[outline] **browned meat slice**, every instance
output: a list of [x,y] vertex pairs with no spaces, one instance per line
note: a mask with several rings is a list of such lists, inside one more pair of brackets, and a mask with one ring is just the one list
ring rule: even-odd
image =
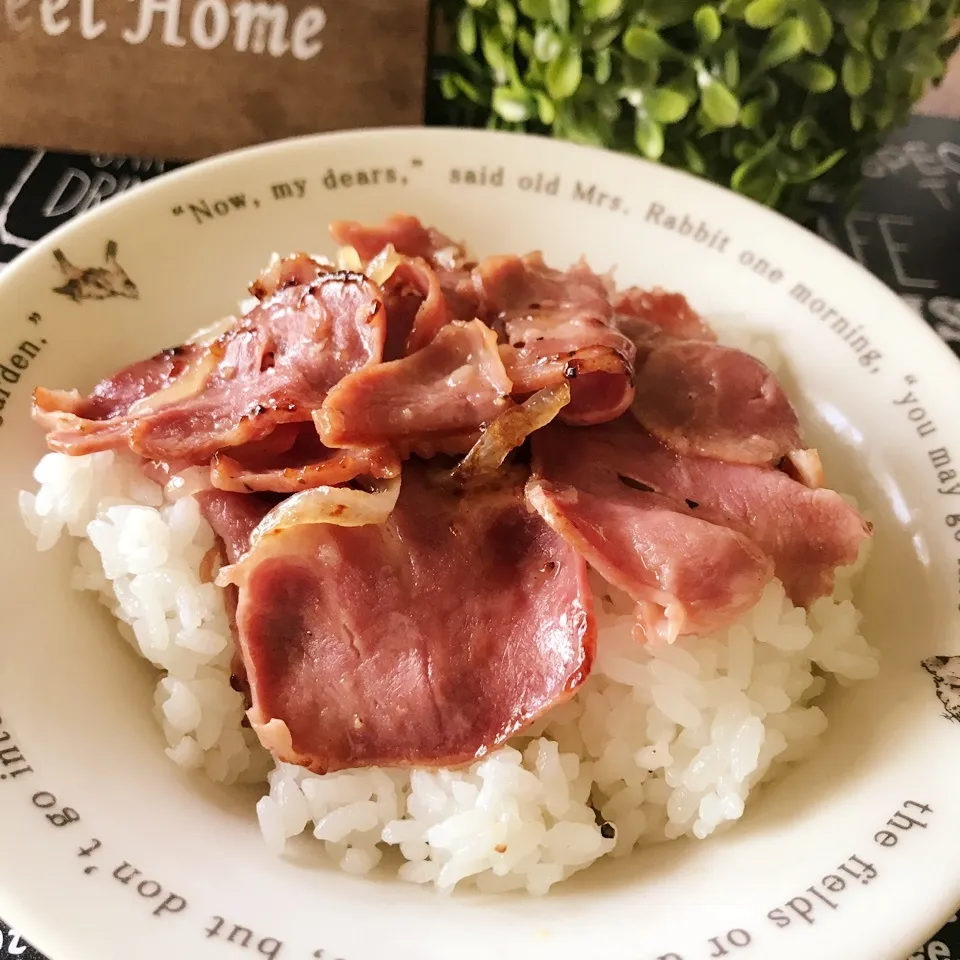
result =
[[394,214],[380,224],[372,226],[353,221],[335,221],[330,226],[330,233],[337,244],[353,247],[363,262],[367,263],[391,245],[398,254],[409,257],[420,258],[436,266],[447,268],[452,268],[463,263],[466,257],[463,247],[433,228],[424,226],[417,218],[404,214]]
[[613,326],[613,309],[609,301],[607,282],[581,263],[564,273],[547,267],[538,253],[524,257],[506,256],[491,257],[480,263],[474,271],[475,285],[481,293],[482,315],[502,333],[504,362],[518,396],[571,381],[571,401],[560,416],[566,422],[583,425],[611,420],[628,408],[633,397],[633,365],[636,349],[633,342]]
[[233,449],[229,453],[219,452],[214,456],[211,467],[212,485],[218,489],[246,493],[257,492],[287,494],[310,488],[347,483],[359,477],[386,478],[398,476],[400,472],[400,460],[391,447],[359,448],[348,450],[336,450],[323,446],[312,422],[308,424],[286,424],[279,427],[263,442]]
[[501,487],[452,494],[431,486],[423,466],[413,461],[405,468],[399,500],[385,523],[348,528],[327,523],[301,523],[262,538],[255,554],[235,571],[240,588],[237,624],[253,705],[248,715],[262,742],[280,759],[320,772],[373,765],[439,767],[470,763],[524,728],[545,711],[569,697],[589,673],[596,641],[592,604],[583,560],[522,503],[522,477],[505,477]]
[[676,453],[702,456],[741,463],[774,464],[792,451],[802,449],[799,420],[779,381],[765,365],[742,351],[703,341],[666,339],[654,347],[638,372],[632,413],[642,426]]
[[[273,506],[270,501],[261,497],[222,492],[214,489],[208,489],[195,494],[202,514],[213,529],[220,543],[223,558],[230,564],[237,563],[249,548],[251,534]],[[225,595],[225,604],[234,642],[234,650],[231,661],[231,678],[233,687],[244,695],[248,709],[250,704],[250,692],[243,660],[240,651],[236,619],[238,592],[236,585],[228,584],[223,587]]]
[[444,326],[428,346],[406,358],[372,366],[345,378],[332,390],[315,418],[321,439],[329,447],[362,447],[456,438],[460,453],[468,450],[483,425],[493,420],[507,406],[512,386],[501,361],[493,332],[478,320],[467,323],[455,322]]
[[309,285],[319,277],[335,271],[335,267],[323,263],[304,253],[296,253],[277,260],[264,270],[256,280],[249,287],[250,293],[259,300],[264,301],[280,291],[292,287]]
[[204,348],[187,344],[165,350],[145,360],[139,361],[121,370],[112,377],[97,384],[88,396],[84,396],[75,390],[51,390],[41,387],[35,390],[35,411],[42,425],[46,425],[42,414],[49,412],[54,415],[61,413],[83,420],[106,422],[125,415],[131,408],[182,380],[204,360],[207,352]]
[[[406,320],[391,317],[385,358],[389,360],[413,352],[428,343],[442,324],[437,293],[442,293],[442,307],[447,319],[473,320],[479,316],[479,298],[464,247],[432,227],[426,227],[416,218],[401,214],[389,217],[379,225],[370,226],[350,221],[332,223],[330,231],[337,244],[354,247],[364,268],[373,268],[379,259],[396,259],[409,263],[413,276],[400,276],[406,309],[400,312]],[[392,289],[397,283],[386,284],[388,308],[398,306]],[[409,298],[419,296],[423,306]]]
[[[669,336],[687,340],[716,341],[716,336],[709,326],[691,306],[682,294],[667,292],[660,288],[649,290],[638,287],[631,287],[617,293],[613,298],[614,311],[622,318],[632,318],[645,321]],[[622,319],[623,325],[629,328],[629,323]]]
[[772,563],[752,541],[732,530],[700,518],[690,506],[653,492],[616,472],[616,465],[593,456],[593,447],[576,439],[589,437],[598,427],[587,430],[551,427],[534,435],[534,474],[527,485],[526,494],[529,504],[609,582],[621,589],[637,602],[637,633],[648,641],[671,642],[681,635],[707,634],[729,625],[755,604],[773,573]]
[[436,272],[422,259],[399,257],[391,266],[390,275],[381,281],[387,313],[387,337],[383,360],[390,361],[413,353],[430,343],[442,327],[454,318],[448,306]]
[[777,469],[699,457],[682,456],[666,448],[628,416],[587,431],[568,430],[556,424],[534,436],[534,447],[549,477],[551,470],[561,469],[571,459],[605,464],[614,473],[670,499],[676,506],[686,504],[697,516],[741,533],[759,546],[774,561],[775,571],[793,602],[804,606],[832,591],[837,568],[854,563],[871,530],[860,514],[831,489],[811,489]]
[[[187,351],[192,360],[172,379],[157,375],[155,363],[135,365],[96,387],[89,403],[76,396],[37,390],[34,403],[35,418],[48,430],[47,443],[52,449],[76,455],[127,445],[145,459],[205,463],[219,450],[262,440],[282,423],[308,422],[329,391],[343,376],[380,361],[385,337],[385,314],[379,288],[363,275],[336,272],[322,276],[308,287],[286,288],[248,313],[206,348]],[[97,406],[97,397],[136,398],[139,393],[131,386],[140,376],[148,383],[149,395],[132,403]],[[158,379],[166,385],[154,390]]]
[[228,563],[235,564],[249,550],[251,534],[273,507],[274,502],[267,497],[243,495],[211,489],[206,489],[194,495],[203,515],[223,544],[224,554]]

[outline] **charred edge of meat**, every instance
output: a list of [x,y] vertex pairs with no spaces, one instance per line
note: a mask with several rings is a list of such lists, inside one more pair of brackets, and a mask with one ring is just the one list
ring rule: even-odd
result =
[[312,290],[324,285],[329,282],[339,282],[355,284],[361,286],[371,282],[365,274],[349,270],[338,270],[329,273],[323,274],[310,283],[309,288]]
[[187,348],[183,344],[162,349],[157,356],[161,356],[169,358],[182,356],[187,353]]
[[618,478],[625,486],[643,493],[655,493],[659,492],[655,488],[627,476],[617,474]]

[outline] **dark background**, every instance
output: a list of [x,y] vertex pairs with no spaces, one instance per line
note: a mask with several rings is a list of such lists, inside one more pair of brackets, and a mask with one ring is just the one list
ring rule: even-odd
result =
[[[862,194],[854,210],[844,210],[829,197],[817,198],[817,213],[808,226],[852,256],[901,295],[960,356],[960,265],[955,251],[960,250],[960,120],[916,115],[908,126],[898,133],[866,164]],[[37,151],[0,149],[0,267],[53,229],[84,212],[180,164],[164,161],[54,154]],[[960,924],[954,916],[941,931],[908,960],[960,960]],[[23,960],[44,960],[43,956],[16,938],[0,920],[0,958],[19,957]]]

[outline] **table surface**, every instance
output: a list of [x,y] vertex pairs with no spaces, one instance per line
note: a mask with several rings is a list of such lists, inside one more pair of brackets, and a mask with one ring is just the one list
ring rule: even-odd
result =
[[[866,163],[863,193],[854,211],[845,214],[829,197],[822,197],[809,227],[850,255],[895,290],[960,355],[960,277],[955,252],[960,249],[960,121],[942,116],[917,115]],[[0,268],[59,225],[171,168],[176,165],[121,157],[92,157],[0,148]],[[915,951],[908,960],[960,960],[960,921],[955,914],[936,936]],[[0,920],[0,960],[7,957],[40,960],[44,958]],[[956,71],[956,88],[929,107],[960,117],[960,70]]]

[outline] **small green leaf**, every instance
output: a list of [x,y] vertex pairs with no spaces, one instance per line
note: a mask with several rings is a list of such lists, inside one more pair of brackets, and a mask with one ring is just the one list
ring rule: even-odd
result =
[[862,101],[858,100],[853,100],[850,105],[850,120],[853,130],[859,132],[864,128],[866,121],[866,113]]
[[573,43],[567,45],[557,57],[547,65],[545,76],[547,91],[555,101],[564,100],[572,96],[579,86],[582,78],[582,59],[580,49]]
[[703,140],[709,138],[719,130],[719,129],[707,115],[704,111],[702,105],[697,108],[695,115],[695,122],[693,135],[699,140]]
[[584,19],[588,21],[604,20],[611,19],[619,15],[623,7],[623,0],[580,0],[580,6]]
[[683,141],[683,150],[687,169],[693,174],[702,176],[707,171],[707,165],[703,156],[688,140]]
[[721,35],[722,31],[722,24],[720,16],[715,7],[708,5],[704,5],[697,10],[693,18],[693,23],[703,45],[708,46],[715,44]]
[[493,28],[481,30],[481,45],[484,58],[494,73],[498,83],[504,83],[510,74],[511,69],[514,65],[512,55],[506,51],[507,43],[498,26]]
[[597,82],[602,85],[607,83],[611,78],[613,67],[611,50],[608,48],[597,52],[594,59],[594,77]]
[[493,90],[492,107],[498,116],[509,123],[522,123],[529,119],[531,111],[530,101],[525,92],[508,87],[498,87]]
[[810,167],[803,167],[789,178],[789,182],[794,183],[805,183],[818,179],[834,167],[847,153],[846,149],[838,149],[826,157],[818,163]]
[[564,102],[556,105],[557,116],[554,125],[554,133],[576,143],[597,146],[603,146],[609,144],[610,130],[603,124],[597,122],[596,115],[583,116],[578,113],[571,102]]
[[889,48],[890,32],[889,28],[882,24],[878,24],[874,29],[870,38],[870,50],[873,56],[878,60],[885,60],[889,52]]
[[807,60],[784,65],[783,72],[805,89],[813,93],[824,93],[830,90],[836,85],[837,77],[833,69],[821,61]]
[[662,127],[652,118],[643,114],[638,114],[635,129],[635,142],[640,152],[649,159],[658,160],[662,157],[665,145]]
[[807,116],[802,118],[794,124],[790,131],[788,140],[791,148],[798,151],[804,150],[808,144],[811,138],[818,129],[817,121],[811,116]]
[[550,0],[519,0],[520,11],[529,18],[535,21],[542,21],[551,19],[551,13]]
[[898,119],[898,104],[894,101],[887,101],[878,109],[874,111],[874,123],[877,129],[881,131],[889,129]]
[[740,61],[738,51],[736,47],[730,47],[724,55],[723,64],[723,74],[726,84],[733,89],[737,87],[740,81]]
[[601,50],[607,48],[617,40],[621,32],[621,27],[619,23],[605,23],[595,22],[587,25],[583,40],[584,46],[592,50]]
[[888,0],[882,8],[881,14],[883,22],[892,30],[896,32],[904,32],[912,29],[922,23],[929,13],[930,5],[930,0],[902,0],[898,3],[892,3]]
[[660,69],[658,61],[647,61],[625,58],[620,65],[624,88],[644,88],[652,86],[658,82]]
[[553,124],[556,114],[555,106],[552,100],[542,91],[536,91],[534,95],[537,108],[537,112],[540,122],[546,126],[550,126]]
[[468,4],[472,7],[476,9],[480,9],[486,5],[487,0],[467,0]]
[[477,44],[477,33],[475,16],[472,7],[463,7],[457,22],[457,39],[458,45],[463,52],[470,57],[475,53]]
[[643,0],[641,7],[645,21],[653,26],[668,27],[688,22],[702,4],[702,0]]
[[765,105],[760,97],[753,99],[743,106],[740,113],[739,121],[740,125],[749,130],[757,129],[761,123],[765,109]]
[[533,52],[536,59],[543,63],[551,62],[560,54],[563,48],[563,43],[551,25],[542,25],[537,28],[534,38]]
[[787,12],[788,7],[787,0],[753,0],[747,6],[744,12],[744,18],[748,25],[756,29],[770,29],[782,21]]
[[724,0],[722,7],[722,13],[726,18],[735,20],[744,19],[746,10],[749,6],[752,0]]
[[711,77],[704,72],[699,79],[701,90],[701,105],[704,112],[717,127],[731,127],[736,125],[739,117],[740,105],[736,97],[722,82]]
[[731,178],[731,187],[738,192],[751,199],[763,204],[767,204],[776,189],[778,181],[776,169],[773,164],[756,163],[754,157],[743,162],[734,172]]
[[766,108],[773,108],[779,101],[780,96],[779,87],[773,77],[768,75],[764,77],[761,83],[761,89],[758,95]]
[[550,11],[552,19],[560,29],[562,33],[568,33],[570,25],[570,0],[549,0]]
[[858,20],[844,25],[844,32],[850,45],[856,50],[861,52],[865,52],[870,31],[870,25],[869,21],[863,20]]
[[833,24],[830,14],[820,0],[802,0],[800,15],[806,27],[808,37],[806,46],[809,51],[821,56],[827,49],[833,36]]
[[839,22],[846,25],[858,22],[869,24],[877,14],[880,7],[880,0],[834,0],[835,14]]
[[442,73],[439,79],[441,95],[447,100],[452,100],[456,98],[458,94],[458,89],[452,74],[448,73]]
[[497,7],[497,14],[500,27],[504,35],[508,40],[512,41],[515,36],[517,23],[517,12],[514,3],[509,0],[498,0]]
[[919,77],[921,81],[938,80],[942,77],[947,65],[944,59],[938,56],[936,52],[930,49],[917,48],[910,57],[910,68],[915,78]]
[[742,161],[731,176],[730,184],[733,189],[755,199],[760,199],[767,195],[772,186],[771,179],[776,180],[775,168],[771,168],[766,162],[777,146],[779,141],[779,135],[775,135],[766,142],[750,156]]
[[854,98],[862,96],[870,87],[873,77],[873,72],[871,60],[867,55],[856,50],[849,50],[844,57],[841,73],[843,87],[849,96]]
[[766,70],[793,59],[805,49],[808,39],[807,29],[803,21],[796,17],[790,17],[779,24],[773,29],[761,50],[758,59],[758,68]]
[[534,38],[532,33],[525,27],[521,27],[517,32],[516,41],[518,47],[525,58],[530,59],[534,58]]
[[674,51],[655,31],[636,25],[631,25],[626,31],[623,38],[623,46],[628,55],[638,60],[645,61],[656,61],[673,55]]
[[758,148],[757,144],[746,140],[740,140],[735,145],[733,149],[733,154],[738,163],[742,163],[751,158],[756,152]]
[[691,101],[681,93],[669,87],[662,87],[649,90],[644,99],[646,109],[651,118],[662,124],[676,123],[686,115],[691,105]]
[[478,105],[483,104],[483,98],[477,88],[465,78],[458,74],[446,74],[444,79],[449,79],[448,88],[454,89],[454,97],[458,92],[472,102]]

